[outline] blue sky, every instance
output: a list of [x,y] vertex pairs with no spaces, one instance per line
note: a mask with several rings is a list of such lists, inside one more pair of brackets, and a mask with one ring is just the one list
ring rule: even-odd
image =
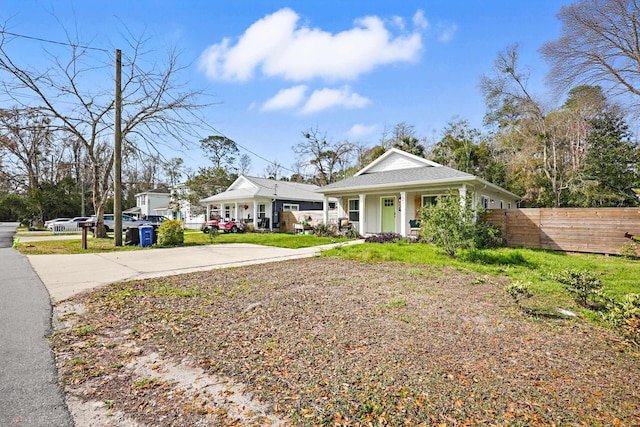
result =
[[[371,146],[379,142],[384,129],[402,121],[415,126],[417,136],[435,140],[453,118],[465,119],[481,130],[485,107],[478,85],[481,74],[490,74],[496,54],[515,42],[520,45],[521,63],[530,73],[529,86],[534,93],[551,103],[562,101],[551,97],[543,83],[548,67],[537,52],[544,42],[558,38],[561,23],[554,17],[567,0],[448,0],[289,1],[244,0],[222,1],[117,0],[105,1],[64,1],[0,0],[0,17],[7,31],[45,39],[66,40],[64,30],[77,33],[81,42],[111,51],[117,47],[129,54],[122,35],[149,36],[150,57],[161,61],[168,47],[175,46],[181,53],[182,64],[187,65],[183,76],[192,88],[204,90],[214,104],[202,112],[210,126],[258,155],[289,168],[296,159],[291,147],[302,141],[302,131],[315,127],[331,141],[347,140]],[[42,43],[16,39],[16,57],[33,68],[46,66],[47,59],[41,56]],[[198,149],[187,151],[164,151],[165,157],[182,157],[190,168],[207,165]],[[252,175],[263,175],[267,162],[252,155]],[[91,57],[101,66],[109,61],[108,55],[97,52]],[[215,133],[207,128],[199,131],[202,137]],[[9,107],[6,100],[0,100],[1,107]]]

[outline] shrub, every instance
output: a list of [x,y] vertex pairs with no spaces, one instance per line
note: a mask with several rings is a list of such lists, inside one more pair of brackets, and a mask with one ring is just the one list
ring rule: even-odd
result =
[[393,243],[399,241],[405,240],[403,236],[397,233],[382,233],[378,234],[372,235],[365,239],[365,242],[370,243]]
[[469,200],[473,199],[473,195],[468,195],[464,206],[461,206],[460,199],[456,191],[451,191],[446,195],[439,197],[436,205],[423,207],[419,210],[419,214],[421,222],[421,231],[432,239],[435,245],[443,249],[451,258],[455,257],[457,252],[462,249],[472,248],[475,244],[475,235],[474,214],[471,204]]
[[530,298],[533,294],[530,288],[530,282],[514,281],[511,284],[507,285],[504,289],[506,293],[512,297],[517,305],[520,306],[520,300]]
[[337,227],[333,225],[322,223],[320,223],[313,227],[313,231],[316,236],[323,237],[337,237]]
[[620,303],[613,301],[608,305],[609,311],[603,317],[613,325],[620,328],[626,339],[640,346],[640,294],[631,294],[626,294],[622,302]]
[[640,246],[640,245],[634,241],[631,241],[626,243],[619,248],[619,254],[627,258],[633,258],[637,256],[640,252],[638,250]]
[[157,230],[158,234],[158,244],[162,246],[176,246],[184,244],[184,231],[182,226],[182,222],[178,220],[166,220],[159,226]]
[[600,294],[602,284],[599,278],[592,272],[585,270],[564,269],[561,273],[552,275],[553,279],[563,284],[570,294],[572,294],[578,303],[585,307],[589,306],[589,299],[595,300]]
[[342,232],[341,235],[347,238],[356,239],[361,238],[361,237],[358,231],[353,227],[350,228]]
[[490,223],[477,222],[474,227],[474,244],[475,248],[482,249],[501,247],[504,243],[504,239],[502,237],[502,233],[500,228]]

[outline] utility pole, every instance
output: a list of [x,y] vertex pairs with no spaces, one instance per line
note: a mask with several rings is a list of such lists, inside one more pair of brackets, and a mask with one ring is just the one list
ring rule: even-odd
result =
[[122,158],[121,149],[122,145],[121,122],[122,99],[121,84],[121,71],[122,67],[121,50],[116,49],[115,92],[115,112],[114,135],[114,234],[115,246],[122,246],[122,208],[121,204],[122,190],[122,183],[121,168]]

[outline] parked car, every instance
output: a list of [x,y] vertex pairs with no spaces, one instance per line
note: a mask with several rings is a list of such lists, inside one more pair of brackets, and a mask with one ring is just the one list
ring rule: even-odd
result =
[[202,225],[201,230],[205,233],[209,233],[213,229],[221,231],[235,233],[242,232],[246,231],[246,224],[242,221],[231,220],[227,218],[228,219],[220,220],[214,219],[206,222]]
[[148,215],[140,221],[150,225],[152,225],[155,229],[165,221],[170,219],[166,217],[161,215]]
[[45,228],[49,228],[49,225],[54,224],[52,223],[67,221],[71,220],[71,218],[61,217],[59,218],[55,218],[44,222],[44,226]]
[[71,232],[78,231],[80,227],[79,223],[87,221],[90,218],[86,217],[76,217],[64,221],[60,221],[52,222],[46,226],[51,232]]
[[[137,228],[141,225],[145,225],[150,223],[144,221],[138,220],[128,215],[122,215],[122,227],[123,231],[124,231],[130,228]],[[109,232],[114,230],[114,219],[115,219],[113,214],[104,214],[104,226],[106,231]],[[88,228],[93,232],[95,224],[97,222],[97,218],[94,215],[87,220],[88,223],[94,224]]]

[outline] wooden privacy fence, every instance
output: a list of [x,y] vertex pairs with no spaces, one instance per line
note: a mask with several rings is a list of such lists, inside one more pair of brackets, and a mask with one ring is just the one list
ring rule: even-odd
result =
[[502,231],[502,235],[506,242],[507,246],[518,247],[538,248],[572,252],[581,252],[611,254],[620,254],[621,247],[631,241],[625,234],[640,235],[640,208],[548,208],[543,209],[529,208],[530,209],[488,210],[482,215],[481,220],[498,226]]

